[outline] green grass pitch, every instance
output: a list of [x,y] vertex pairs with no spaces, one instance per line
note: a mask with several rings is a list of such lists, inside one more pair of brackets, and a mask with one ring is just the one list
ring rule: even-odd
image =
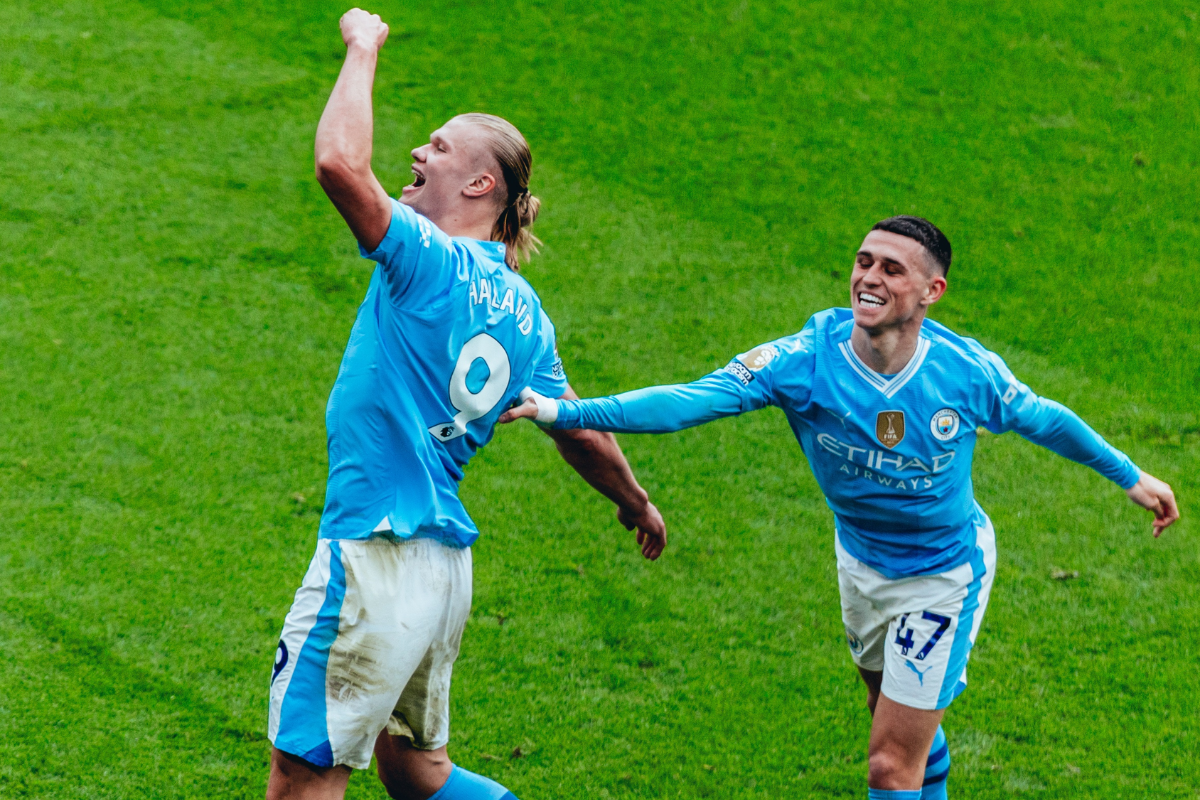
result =
[[[555,321],[571,382],[584,395],[694,378],[754,344],[797,330],[812,311],[844,302],[853,251],[871,222],[899,211],[929,216],[948,232],[956,251],[949,295],[933,316],[995,349],[1039,392],[1068,403],[1140,464],[1175,485],[1186,518],[1160,541],[1115,486],[1014,437],[982,437],[975,470],[978,497],[995,519],[1001,562],[965,693],[947,715],[954,797],[1195,798],[1200,780],[1200,599],[1193,505],[1200,469],[1200,314],[1195,303],[1200,135],[1199,9],[1184,2],[909,2],[686,0],[427,4],[382,0],[371,7],[393,25],[377,84],[377,172],[392,193],[409,181],[407,151],[452,113],[480,109],[510,117],[532,141],[545,251],[527,270]],[[311,175],[312,133],[343,56],[333,0],[4,0],[0,15],[0,798],[256,798],[266,785],[266,692],[278,630],[314,546],[326,468],[322,409],[370,270]],[[644,563],[604,502],[586,488],[531,425],[504,429],[471,467],[462,494],[484,533],[476,549],[476,598],[454,684],[452,756],[530,799],[865,797],[867,714],[843,639],[836,597],[831,518],[780,413],[765,412],[670,436],[622,439],[635,469],[667,517],[674,539],[660,563]],[[349,797],[383,798],[373,775],[355,774]]]

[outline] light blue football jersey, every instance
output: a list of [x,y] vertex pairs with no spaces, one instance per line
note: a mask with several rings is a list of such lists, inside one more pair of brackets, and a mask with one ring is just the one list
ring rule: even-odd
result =
[[376,251],[362,254],[378,263],[351,333],[326,410],[329,474],[319,537],[335,539],[362,539],[387,530],[392,536],[436,538],[452,546],[470,546],[479,532],[457,495],[466,462],[492,437],[496,420],[526,386],[550,397],[562,396],[568,384],[556,350],[554,328],[530,285],[506,265],[504,244],[448,236],[427,219],[393,199],[391,225]]
[[915,354],[901,372],[891,377],[872,372],[856,355],[850,343],[853,320],[851,309],[831,309],[814,315],[799,333],[765,344],[735,358],[727,366],[691,384],[644,389],[609,398],[560,402],[555,428],[582,427],[621,432],[667,432],[773,405],[783,409],[835,516],[837,535],[852,556],[892,578],[942,572],[968,562],[975,545],[975,527],[984,525],[984,513],[974,499],[971,471],[978,427],[997,433],[1011,430],[1066,457],[1089,466],[1127,489],[1139,480],[1140,470],[1065,406],[1038,396],[1014,377],[999,355],[929,319],[924,322]]

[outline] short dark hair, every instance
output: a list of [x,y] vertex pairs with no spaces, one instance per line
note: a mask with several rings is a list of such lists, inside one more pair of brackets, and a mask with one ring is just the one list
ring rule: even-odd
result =
[[934,224],[924,218],[907,215],[898,215],[883,220],[875,224],[871,230],[880,230],[903,236],[919,242],[942,271],[943,276],[948,274],[952,257],[952,250],[949,240]]

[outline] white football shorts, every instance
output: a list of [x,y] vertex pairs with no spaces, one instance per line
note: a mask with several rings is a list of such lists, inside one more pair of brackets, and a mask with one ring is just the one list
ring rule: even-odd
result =
[[841,605],[847,640],[855,664],[866,670],[883,672],[882,693],[893,701],[910,707],[929,710],[946,708],[966,687],[966,665],[986,608],[994,576],[996,560],[994,531],[989,518],[983,526],[976,528],[976,548],[969,562],[939,574],[895,579],[888,578],[850,555],[835,537]]
[[472,560],[470,548],[453,548],[431,539],[398,540],[380,537],[366,540],[321,540],[283,626],[270,689],[269,738],[277,748],[321,767],[345,765],[355,769],[367,769],[380,731],[409,738],[416,748],[433,750],[445,745],[449,737],[449,693],[452,669],[472,600]]

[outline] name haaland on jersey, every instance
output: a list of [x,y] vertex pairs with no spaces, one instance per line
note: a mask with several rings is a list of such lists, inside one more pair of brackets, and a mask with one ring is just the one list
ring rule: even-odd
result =
[[554,328],[531,285],[506,265],[503,243],[450,236],[405,205],[392,200],[392,223],[376,250],[361,255],[378,263],[359,311],[326,410],[330,471],[319,536],[323,538],[360,539],[386,532],[401,538],[426,536],[454,546],[471,546],[479,532],[457,495],[465,464],[491,439],[496,419],[526,385],[549,396],[560,396],[568,384],[555,345]]

